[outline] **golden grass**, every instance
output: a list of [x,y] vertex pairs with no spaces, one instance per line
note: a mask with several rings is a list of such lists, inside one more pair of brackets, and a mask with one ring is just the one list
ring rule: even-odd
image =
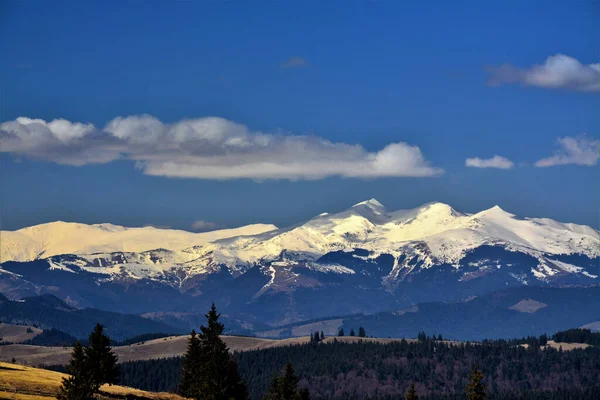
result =
[[48,400],[56,398],[54,397],[43,396],[35,395],[26,395],[28,394],[15,393],[0,391],[0,399],[22,400]]
[[[0,362],[0,399],[33,400],[41,400],[54,399],[59,392],[63,377],[68,376],[62,373],[7,363]],[[124,398],[125,395],[132,395],[142,399],[161,400],[183,400],[183,398],[177,395],[168,393],[158,393],[150,392],[119,386],[115,386],[103,385],[100,390],[100,399],[107,399]]]

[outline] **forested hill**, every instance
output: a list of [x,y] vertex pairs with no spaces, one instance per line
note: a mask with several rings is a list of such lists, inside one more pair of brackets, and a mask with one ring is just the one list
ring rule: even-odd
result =
[[44,329],[57,329],[79,339],[85,339],[96,323],[100,323],[106,326],[107,331],[112,339],[118,341],[141,334],[167,332],[178,333],[187,333],[187,330],[170,326],[164,323],[144,318],[136,315],[124,314],[89,308],[83,309],[75,309],[56,297],[48,294],[26,298],[21,301],[11,301],[0,294],[0,322],[32,325]]
[[[505,341],[492,341],[483,343],[454,346],[430,339],[422,339],[416,342],[401,341],[385,344],[369,342],[349,343],[339,342],[299,345],[244,352],[234,354],[240,373],[247,381],[252,399],[261,399],[274,375],[290,360],[293,364],[300,378],[300,385],[310,389],[311,398],[363,399],[367,398],[396,399],[403,395],[413,382],[421,398],[464,398],[464,387],[473,364],[478,364],[485,376],[485,382],[491,395],[489,399],[583,399],[596,398],[600,391],[600,348],[594,347],[569,351],[548,348],[541,350],[539,346],[524,347]],[[181,365],[181,358],[128,362],[121,365],[121,382],[125,385],[153,391],[174,391],[177,387]]]

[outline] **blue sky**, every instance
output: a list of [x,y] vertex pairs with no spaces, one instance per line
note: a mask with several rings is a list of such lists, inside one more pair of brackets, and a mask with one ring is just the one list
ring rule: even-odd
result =
[[[600,77],[598,48],[600,4],[592,2],[460,2],[461,8],[434,1],[427,6],[389,1],[318,1],[93,2],[4,1],[0,6],[0,115],[1,229],[13,229],[58,219],[90,223],[109,222],[128,226],[155,225],[189,229],[198,219],[227,227],[261,221],[284,226],[326,211],[337,211],[374,196],[390,209],[414,207],[432,200],[445,202],[462,211],[473,212],[496,205],[521,216],[541,216],[599,227]],[[207,138],[195,128],[180,135],[183,120],[197,120]],[[49,124],[54,119],[65,119],[63,124]],[[17,120],[20,116],[43,121]]]

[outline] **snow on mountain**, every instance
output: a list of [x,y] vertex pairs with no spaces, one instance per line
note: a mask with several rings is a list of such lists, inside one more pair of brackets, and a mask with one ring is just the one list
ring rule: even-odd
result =
[[429,254],[424,255],[427,265],[438,263],[456,263],[470,250],[483,245],[502,245],[508,249],[538,256],[546,254],[583,254],[592,258],[600,256],[600,236],[598,231],[586,226],[561,223],[546,219],[520,219],[496,206],[490,209],[474,214],[464,214],[443,203],[430,203],[414,209],[389,212],[377,201],[373,199],[357,204],[348,210],[335,214],[323,214],[304,223],[291,228],[275,230],[261,235],[241,238],[233,238],[215,242],[217,255],[222,263],[251,262],[275,258],[284,250],[303,254],[309,259],[314,259],[331,251],[361,248],[372,251],[375,255],[387,253],[397,256],[413,252],[415,244],[424,244]]
[[152,227],[132,228],[109,224],[86,225],[86,224],[57,221],[25,228],[15,231],[0,231],[0,262],[12,260],[17,261],[26,261],[63,254],[81,254],[123,252],[140,252],[157,249],[167,249],[176,251],[230,237],[245,235],[254,235],[277,229],[275,225],[265,224],[255,224],[232,229],[223,229],[210,232],[194,233],[180,230],[166,229],[160,229]]
[[2,231],[2,260],[29,260],[63,254],[78,254],[78,258],[67,262],[53,261],[52,268],[67,268],[71,265],[110,277],[148,278],[156,280],[176,279],[179,286],[192,277],[218,271],[224,265],[234,276],[242,274],[253,265],[267,266],[266,273],[275,275],[273,270],[301,262],[309,269],[322,268],[322,272],[353,273],[351,269],[340,266],[315,266],[314,261],[328,253],[338,251],[368,250],[372,259],[387,253],[397,260],[388,278],[395,279],[409,273],[418,265],[420,269],[442,264],[460,266],[460,262],[469,252],[482,246],[500,246],[509,251],[528,254],[538,260],[538,265],[532,272],[537,279],[543,280],[559,273],[583,273],[592,278],[597,277],[567,262],[548,258],[553,255],[579,254],[592,258],[600,257],[600,233],[590,227],[537,218],[519,218],[497,206],[475,214],[460,213],[446,204],[435,202],[413,209],[390,212],[374,198],[337,213],[323,213],[303,223],[280,230],[272,225],[252,225],[235,229],[199,233],[151,228],[126,228],[109,224],[89,225],[59,222],[31,227],[14,232]]

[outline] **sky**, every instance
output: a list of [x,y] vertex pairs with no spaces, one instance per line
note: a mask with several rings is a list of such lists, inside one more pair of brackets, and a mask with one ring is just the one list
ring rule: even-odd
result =
[[263,223],[287,226],[324,212],[340,211],[362,200],[376,198],[390,210],[412,208],[431,201],[445,202],[462,212],[476,212],[497,205],[521,217],[543,217],[600,227],[600,8],[599,2],[489,2],[305,1],[221,1],[173,2],[161,1],[84,2],[6,1],[0,3],[0,228],[10,230],[57,220],[198,230]]

